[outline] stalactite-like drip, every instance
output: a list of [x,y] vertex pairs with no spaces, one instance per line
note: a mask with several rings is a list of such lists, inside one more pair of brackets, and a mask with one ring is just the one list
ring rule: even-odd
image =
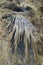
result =
[[28,57],[28,50],[27,43],[27,39],[25,39],[25,44],[26,42],[25,47],[25,57],[26,65],[27,65]]
[[34,65],[34,54],[32,44],[32,40],[31,33],[29,37],[30,38],[29,42],[30,40],[29,45],[29,57],[30,61],[29,65]]
[[[8,15],[5,17],[3,18],[10,19],[10,24],[8,24],[8,26],[7,26],[7,31],[9,35],[12,32],[12,37],[10,41],[11,44],[11,47],[12,47],[12,54],[14,54],[14,49],[16,54],[16,58],[18,58],[16,60],[19,61],[19,58],[21,60],[22,57],[22,62],[21,62],[21,65],[23,65],[23,63],[26,63],[26,65],[30,64],[29,65],[34,65],[34,52],[33,52],[33,46],[32,45],[33,43],[32,43],[32,39],[35,39],[36,41],[35,36],[33,35],[33,31],[35,33],[36,30],[38,30],[36,29],[37,28],[32,25],[32,23],[24,18],[23,16],[17,16],[17,17],[15,17],[13,16],[13,17],[12,16],[9,18],[9,17],[7,17]],[[29,59],[29,63],[28,63],[28,59]],[[25,58],[25,61],[24,61],[24,58]],[[20,56],[18,57],[18,56]],[[25,62],[25,61],[27,61]],[[32,36],[33,35],[33,36]],[[24,61],[24,62],[23,62]],[[25,65],[25,64],[24,64]]]
[[25,63],[23,62],[25,55],[25,49],[24,38],[25,32],[24,30],[22,34],[21,32],[18,42],[19,41],[17,45],[17,58],[18,64],[23,65]]
[[24,31],[23,34],[20,35],[20,38],[17,49],[18,49],[18,54],[22,55],[23,57],[25,53],[24,52],[25,47],[24,42]]
[[12,36],[10,43],[11,43],[12,51],[12,55],[14,52],[14,47],[15,49],[14,43],[15,39],[14,39],[16,31],[16,29],[15,29]]

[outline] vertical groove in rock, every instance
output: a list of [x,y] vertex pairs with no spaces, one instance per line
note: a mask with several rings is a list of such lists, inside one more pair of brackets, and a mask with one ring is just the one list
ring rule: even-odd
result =
[[23,56],[24,56],[25,52],[24,54],[25,47],[24,42],[24,37],[25,33],[24,35],[25,31],[24,30],[23,34],[20,35],[20,38],[17,49],[18,51],[18,56],[19,54]]
[[32,46],[32,40],[31,33],[29,37],[30,39],[29,48],[29,52],[30,60],[30,64],[28,65],[34,65],[34,54]]
[[14,52],[14,44],[15,38],[14,40],[15,37],[16,29],[15,29],[12,36],[10,43],[11,43],[12,51],[12,55]]

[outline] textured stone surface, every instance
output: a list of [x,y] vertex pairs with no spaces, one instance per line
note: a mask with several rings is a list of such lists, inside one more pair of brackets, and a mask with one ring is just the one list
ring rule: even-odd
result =
[[43,65],[43,0],[38,1],[40,0],[0,0],[0,65]]

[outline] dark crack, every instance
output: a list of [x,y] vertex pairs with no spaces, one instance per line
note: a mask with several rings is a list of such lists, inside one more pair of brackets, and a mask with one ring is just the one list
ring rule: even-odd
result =
[[20,41],[17,48],[18,51],[18,55],[22,55],[23,58],[25,54],[25,49],[24,38],[25,33],[24,35],[25,32],[25,30],[21,36],[20,34]]
[[15,38],[16,28],[13,33],[12,37],[10,41],[12,49],[12,54],[14,54],[15,47],[14,44],[15,39],[14,36]]
[[32,8],[28,6],[24,7],[25,6],[21,7],[20,7],[16,5],[13,3],[8,3],[10,4],[6,3],[4,5],[4,3],[0,5],[0,7],[4,8],[2,9],[7,9],[17,12],[23,12],[28,11],[33,14],[35,14],[33,9]]

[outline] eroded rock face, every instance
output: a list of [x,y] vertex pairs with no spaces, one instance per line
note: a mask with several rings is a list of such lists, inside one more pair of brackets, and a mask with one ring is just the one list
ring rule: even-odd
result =
[[[32,48],[33,48],[32,45],[33,43],[32,42],[33,39],[36,40],[36,37],[35,37],[34,33],[36,33],[37,29],[36,27],[34,27],[34,25],[29,21],[21,15],[19,16],[17,15],[17,16],[14,16],[10,14],[7,14],[3,16],[2,19],[6,19],[9,20],[9,22],[8,25],[6,27],[8,28],[6,29],[6,33],[8,36],[10,33],[12,33],[12,37],[11,40],[10,39],[11,47],[12,47],[12,54],[14,54],[14,50],[17,56],[17,59],[19,59],[22,62],[21,64],[22,65],[23,62],[23,60],[25,60],[27,63],[29,58],[28,58],[28,54],[30,56],[30,64],[29,65],[33,65],[34,64],[34,53]],[[26,57],[26,59],[24,59]],[[30,45],[28,46],[28,45]],[[25,57],[23,58],[23,57]],[[19,62],[19,61],[17,60]],[[25,40],[26,40],[26,41]],[[24,63],[25,64],[25,63]]]
[[[40,0],[0,0],[0,65],[34,65],[32,64],[37,65],[43,65],[43,1],[42,0],[38,1]],[[2,19],[1,17],[2,15]],[[29,20],[30,18],[30,22]],[[36,28],[37,26],[37,30]]]

